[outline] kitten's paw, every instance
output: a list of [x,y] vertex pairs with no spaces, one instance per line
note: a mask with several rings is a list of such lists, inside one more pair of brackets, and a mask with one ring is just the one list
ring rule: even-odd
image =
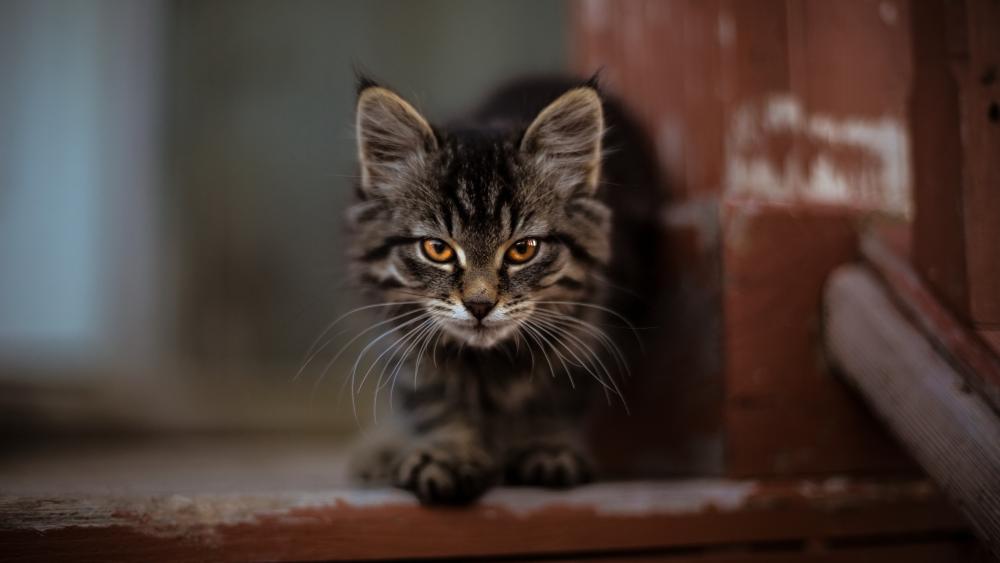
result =
[[403,457],[396,470],[395,481],[397,486],[412,491],[423,504],[452,505],[462,505],[471,503],[480,497],[495,481],[493,462],[486,453],[478,450],[459,452],[455,452],[442,448],[420,448]]
[[522,450],[512,456],[506,470],[506,483],[511,485],[532,486],[555,488],[568,488],[589,482],[592,476],[591,465],[584,456],[574,449],[562,446],[538,446]]

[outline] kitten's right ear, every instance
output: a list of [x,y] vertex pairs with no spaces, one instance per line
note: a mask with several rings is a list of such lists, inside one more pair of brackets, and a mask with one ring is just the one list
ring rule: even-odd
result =
[[406,178],[425,164],[427,159],[437,148],[437,140],[432,128],[413,106],[392,91],[371,83],[362,83],[359,90],[356,113],[356,129],[359,160],[361,168],[361,185],[363,192],[369,195],[385,196],[405,182]]

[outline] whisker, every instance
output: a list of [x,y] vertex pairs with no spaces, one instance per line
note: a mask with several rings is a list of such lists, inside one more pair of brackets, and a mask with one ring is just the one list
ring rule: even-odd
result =
[[540,326],[535,326],[533,321],[526,322],[524,326],[534,332],[539,339],[548,344],[551,350],[555,353],[558,360],[560,361],[573,389],[575,389],[575,383],[571,371],[568,366],[565,359],[558,349],[540,328]]
[[[323,374],[325,375],[326,370],[336,361],[345,349],[359,338],[368,332],[380,326],[416,313],[420,312],[420,309],[416,309],[392,317],[375,324],[358,333],[355,337],[348,341],[326,365]],[[310,356],[304,365],[300,368],[293,380],[294,382],[299,378],[311,361],[331,343],[335,340],[336,334],[334,338],[329,340],[325,343]]]
[[[607,396],[608,391],[613,391],[620,399],[628,413],[628,408],[627,403],[615,379],[608,368],[591,347],[569,331],[549,321],[535,318],[535,322],[542,326],[548,327],[551,331],[559,333],[571,340],[579,351],[590,359],[589,366],[585,365],[581,366],[592,375],[597,382],[601,384],[605,391],[606,397],[610,403],[610,397]],[[590,368],[594,366],[595,370],[598,365],[607,377],[607,382],[595,371]],[[584,363],[572,350],[564,341],[562,343],[569,353],[575,357],[583,364]],[[607,384],[610,383],[611,387]]]
[[413,387],[416,388],[418,384],[418,376],[421,365],[422,357],[427,347],[435,336],[440,337],[441,326],[436,319],[432,319],[433,323],[433,329],[424,340],[424,341],[418,353],[415,365],[413,380]]
[[352,368],[350,379],[351,385],[352,409],[356,419],[357,417],[356,391],[359,392],[364,383],[364,379],[357,387],[354,384],[359,364],[369,349],[382,339],[391,333],[417,322],[423,321],[430,313],[425,312],[419,316],[409,319],[390,329],[368,343],[359,354]]
[[569,323],[575,325],[584,330],[599,340],[607,351],[612,355],[619,369],[626,374],[626,376],[631,377],[631,369],[621,349],[607,333],[595,325],[586,321],[567,315],[544,309],[539,309],[535,312],[541,317],[559,323]]
[[[431,320],[429,319],[424,321],[409,331],[401,338],[396,341],[392,346],[395,350],[386,361],[380,373],[375,385],[375,391],[373,395],[373,421],[377,423],[377,416],[378,396],[381,390],[391,381],[393,372],[390,371],[390,376],[383,381],[386,369],[391,365],[393,360],[399,351],[404,349],[408,341],[416,342],[424,329],[428,326]],[[409,351],[407,347],[397,363],[397,369],[405,358]],[[369,369],[371,371],[385,353],[384,351],[375,361]]]
[[550,370],[550,374],[553,379],[556,377],[554,368],[544,346],[533,333],[532,328],[528,325],[528,321],[526,321],[521,325],[525,332],[526,337],[530,337],[532,341],[536,343],[543,355]]
[[[437,329],[435,319],[431,318],[428,322],[429,323],[415,339],[413,343],[407,349],[395,368],[394,372],[391,376],[391,381],[389,393],[389,398],[390,412],[393,412],[394,406],[394,390],[400,374],[403,362],[409,355],[412,350],[418,346],[422,346],[421,341],[425,342],[428,340],[427,336],[433,334],[433,331]],[[415,373],[419,366],[419,352],[418,354],[418,363],[415,367]]]
[[[602,368],[608,375],[609,379],[613,379],[607,369],[586,345],[575,336],[564,329],[557,327],[546,321],[535,319],[535,322],[553,336],[573,358],[577,360],[578,366],[585,370],[600,384],[607,390],[611,390],[600,374],[590,368],[594,365],[592,360],[589,365],[584,360],[580,358],[566,342],[566,337],[575,344],[580,352],[591,358],[596,359]],[[615,391],[617,395],[621,396],[620,392]]]
[[638,333],[638,330],[629,320],[619,313],[607,307],[589,303],[573,301],[536,301],[535,303],[540,304],[563,305],[589,308],[602,311],[614,316],[625,323],[632,332],[636,340],[640,347],[644,351],[642,341]]
[[314,350],[319,343],[328,332],[341,321],[349,316],[362,311],[372,309],[411,304],[419,304],[421,301],[403,301],[401,302],[386,302],[362,306],[351,310],[339,316],[335,320],[328,324],[312,343],[307,350],[304,356],[309,356]]

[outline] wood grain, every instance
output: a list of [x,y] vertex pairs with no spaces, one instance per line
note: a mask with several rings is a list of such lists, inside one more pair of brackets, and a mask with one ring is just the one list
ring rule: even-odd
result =
[[833,275],[825,293],[826,323],[826,342],[832,356],[849,382],[856,386],[872,407],[926,470],[956,502],[957,506],[967,515],[970,523],[996,556],[1000,556],[1000,417],[980,395],[966,391],[966,381],[896,306],[873,272],[859,266],[845,266]]
[[838,266],[858,259],[855,225],[857,215],[849,210],[830,207],[769,204],[754,201],[728,200],[723,209],[723,252],[726,284],[724,289],[725,325],[727,466],[730,476],[796,475],[846,471],[880,473],[914,470],[912,464],[844,385],[829,373],[822,354],[821,315],[822,290],[828,275]]

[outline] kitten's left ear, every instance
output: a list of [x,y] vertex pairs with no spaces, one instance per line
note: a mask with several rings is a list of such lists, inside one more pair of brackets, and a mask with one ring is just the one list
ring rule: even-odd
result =
[[524,134],[520,147],[521,151],[531,159],[546,178],[569,197],[593,195],[597,188],[600,173],[601,153],[601,139],[604,132],[604,120],[601,100],[596,90],[588,85],[568,91],[542,110]]

